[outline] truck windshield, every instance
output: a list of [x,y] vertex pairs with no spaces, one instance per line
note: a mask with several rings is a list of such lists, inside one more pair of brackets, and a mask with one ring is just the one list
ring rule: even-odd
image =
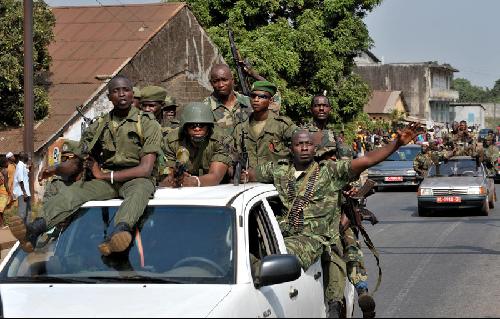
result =
[[392,154],[385,160],[388,161],[413,161],[420,152],[420,148],[416,148],[412,147],[412,148],[407,147],[409,148],[402,147]]
[[226,284],[235,283],[235,254],[234,250],[235,214],[233,209],[226,207],[178,206],[149,206],[132,234],[134,239],[130,248],[124,252],[105,257],[101,255],[97,247],[113,230],[114,218],[118,207],[101,207],[81,208],[75,219],[58,235],[53,234],[46,245],[29,254],[17,249],[0,274],[0,282],[30,282],[99,283],[108,282],[113,283],[128,282]]

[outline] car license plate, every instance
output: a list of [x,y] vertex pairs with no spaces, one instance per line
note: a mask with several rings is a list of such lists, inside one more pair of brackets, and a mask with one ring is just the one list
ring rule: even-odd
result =
[[461,203],[461,197],[457,196],[446,196],[442,197],[437,197],[437,203]]
[[399,176],[391,176],[389,177],[385,177],[384,181],[385,180],[387,182],[401,182],[403,181],[403,177]]

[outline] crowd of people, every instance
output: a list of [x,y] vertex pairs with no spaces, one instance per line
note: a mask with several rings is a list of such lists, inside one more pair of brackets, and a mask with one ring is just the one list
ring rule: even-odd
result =
[[[85,202],[92,200],[124,199],[114,218],[114,229],[98,248],[103,256],[122,253],[130,247],[134,228],[141,217],[156,187],[204,187],[229,182],[234,178],[233,164],[244,154],[247,162],[241,175],[241,182],[257,181],[274,184],[283,203],[282,212],[276,216],[283,234],[288,252],[297,256],[304,271],[320,257],[324,268],[325,288],[328,316],[335,317],[341,313],[345,278],[352,282],[358,293],[358,303],[365,317],[375,317],[375,303],[368,291],[367,274],[354,226],[344,230],[340,228],[342,196],[356,191],[351,188],[364,170],[384,160],[401,146],[414,141],[420,130],[420,124],[412,123],[381,139],[374,136],[362,137],[363,145],[354,149],[344,138],[342,132],[336,136],[329,126],[331,107],[329,99],[322,95],[313,96],[310,103],[311,121],[299,126],[289,118],[279,113],[279,93],[276,85],[255,74],[249,97],[236,92],[233,77],[229,66],[221,64],[213,66],[209,77],[214,92],[203,101],[194,101],[186,105],[178,117],[176,101],[169,97],[166,90],[159,86],[135,87],[129,79],[123,76],[115,76],[108,84],[108,97],[114,107],[110,112],[96,118],[78,141],[65,141],[60,164],[43,168],[38,177],[39,181],[48,180],[42,208],[34,220],[28,220],[22,215],[13,217],[9,224],[13,235],[18,239],[23,250],[30,252],[36,249],[40,235],[53,228],[63,228]],[[178,163],[182,160],[186,169],[180,173]],[[21,197],[30,196],[23,187]],[[373,146],[369,146],[373,137]]]

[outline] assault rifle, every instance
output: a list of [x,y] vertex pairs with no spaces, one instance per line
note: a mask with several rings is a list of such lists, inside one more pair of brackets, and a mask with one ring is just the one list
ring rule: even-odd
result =
[[83,181],[88,181],[94,178],[90,168],[87,164],[87,160],[88,160],[92,151],[89,148],[87,143],[85,142],[84,137],[85,133],[88,129],[93,120],[85,116],[82,110],[83,106],[81,105],[76,107],[77,112],[80,114],[83,120],[81,124],[81,155],[83,162],[83,173],[82,177]]
[[184,178],[184,173],[188,171],[189,156],[190,156],[189,152],[186,148],[182,147],[177,150],[176,155],[176,159],[175,166],[173,171],[174,183],[174,188],[178,188],[182,187],[182,183]]
[[229,28],[228,29],[228,34],[231,50],[231,51],[236,68],[240,86],[241,90],[242,93],[247,96],[251,93],[249,89],[246,81],[246,77],[242,68],[240,64],[241,58],[235,44],[234,39],[233,31]]
[[245,132],[242,130],[240,137],[241,152],[237,154],[237,159],[234,161],[233,166],[233,185],[238,186],[240,182],[242,169],[243,170],[247,170],[248,168],[248,160],[249,162],[248,152],[246,148],[245,141]]

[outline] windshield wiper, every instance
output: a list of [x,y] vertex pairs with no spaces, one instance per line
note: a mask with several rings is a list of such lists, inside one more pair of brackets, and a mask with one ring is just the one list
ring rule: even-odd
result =
[[80,278],[78,277],[67,277],[45,276],[36,276],[32,277],[10,277],[0,280],[0,283],[18,283],[16,282],[23,283],[90,283],[88,284],[96,283],[96,281],[85,277]]
[[149,283],[159,283],[180,284],[184,284],[185,282],[169,278],[153,277],[137,275],[132,276],[99,276],[85,277],[87,278],[103,282],[128,282]]

